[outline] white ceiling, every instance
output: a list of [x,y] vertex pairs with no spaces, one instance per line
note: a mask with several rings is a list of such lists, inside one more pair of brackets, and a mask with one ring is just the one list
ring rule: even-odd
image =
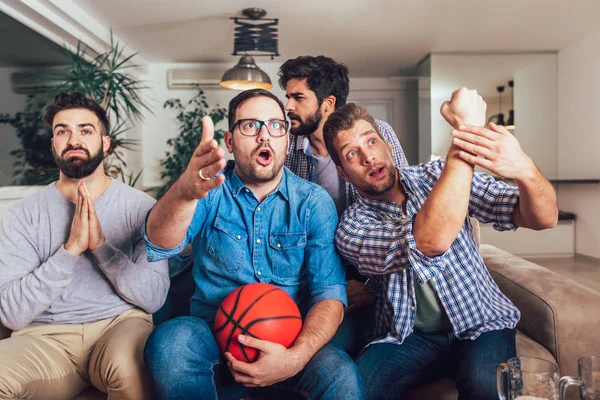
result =
[[281,55],[275,61],[281,61],[304,54],[325,54],[347,64],[355,77],[397,75],[416,64],[430,52],[494,53],[556,51],[600,29],[600,0],[594,0],[419,0],[298,0],[294,1],[240,0],[143,0],[77,0],[76,5],[104,25],[113,29],[118,37],[149,62],[235,62],[237,57],[232,56],[234,24],[230,17],[240,14],[242,8],[259,7],[268,10],[268,17],[279,18],[279,47]]

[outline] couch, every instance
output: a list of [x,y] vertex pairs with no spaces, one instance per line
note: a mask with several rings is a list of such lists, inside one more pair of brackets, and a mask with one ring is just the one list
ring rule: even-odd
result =
[[[487,267],[500,288],[521,311],[522,317],[517,327],[518,331],[516,339],[518,355],[536,357],[556,362],[559,366],[561,375],[577,375],[577,358],[586,355],[600,355],[600,293],[562,276],[490,245],[483,244],[480,249]],[[457,399],[457,393],[453,381],[447,378],[410,391],[409,399]],[[76,398],[80,400],[91,400],[101,399],[105,397],[96,391],[88,390]],[[0,339],[7,337],[9,333],[6,329],[0,326]]]

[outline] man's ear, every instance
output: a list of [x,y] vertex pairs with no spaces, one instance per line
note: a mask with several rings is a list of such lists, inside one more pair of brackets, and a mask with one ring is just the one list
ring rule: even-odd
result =
[[233,134],[229,131],[228,130],[225,134],[224,139],[226,146],[230,154],[232,154],[233,150]]
[[337,101],[335,96],[331,95],[326,97],[325,97],[322,102],[322,113],[328,116],[328,115],[332,114],[335,110],[336,103]]
[[339,176],[345,181],[351,183],[349,179],[345,173],[342,167],[340,166],[336,166],[336,170],[337,170]]
[[103,147],[103,151],[106,152],[110,149],[111,143],[111,138],[107,134],[103,134],[105,135],[102,135]]

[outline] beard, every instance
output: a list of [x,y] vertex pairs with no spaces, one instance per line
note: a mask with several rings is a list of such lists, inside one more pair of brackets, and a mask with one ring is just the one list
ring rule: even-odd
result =
[[[78,147],[68,146],[59,157],[53,147],[52,152],[55,161],[60,171],[67,177],[71,179],[80,179],[91,175],[98,167],[102,163],[104,156],[104,152],[101,145],[99,149],[94,155],[91,155],[87,149]],[[87,158],[83,159],[79,157],[64,158],[64,155],[71,150],[80,150],[86,153]]]
[[[276,178],[283,168],[285,159],[286,158],[278,159],[277,154],[274,149],[265,143],[256,148],[249,156],[243,156],[235,151],[235,146],[233,151],[237,170],[240,177],[245,184],[252,183],[265,183],[271,181]],[[267,166],[257,165],[255,160],[258,153],[267,146],[271,151],[272,162]]]
[[308,136],[314,133],[318,128],[322,118],[322,114],[319,108],[315,113],[308,117],[307,117],[306,121],[303,121],[300,116],[290,112],[288,112],[288,117],[291,121],[293,119],[299,122],[299,126],[290,128],[290,133],[296,136]]
[[388,170],[388,172],[384,181],[377,184],[372,183],[362,182],[358,185],[354,185],[361,191],[365,194],[372,196],[379,196],[385,193],[393,188],[396,182],[397,177],[396,174],[396,170],[397,169],[393,168]]

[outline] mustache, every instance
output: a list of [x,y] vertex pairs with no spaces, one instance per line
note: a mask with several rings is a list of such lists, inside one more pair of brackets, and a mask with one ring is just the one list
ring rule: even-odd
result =
[[253,153],[256,154],[260,153],[264,148],[268,148],[274,155],[276,153],[274,149],[270,146],[270,143],[266,142],[264,142],[258,146],[257,147],[254,151]]
[[291,112],[288,112],[287,115],[289,119],[293,119],[292,118],[297,120],[301,120],[301,119],[298,115]]
[[80,146],[74,146],[68,145],[63,151],[60,156],[64,156],[67,152],[74,150],[79,150],[84,152],[89,158],[90,156],[90,154],[88,150]]

